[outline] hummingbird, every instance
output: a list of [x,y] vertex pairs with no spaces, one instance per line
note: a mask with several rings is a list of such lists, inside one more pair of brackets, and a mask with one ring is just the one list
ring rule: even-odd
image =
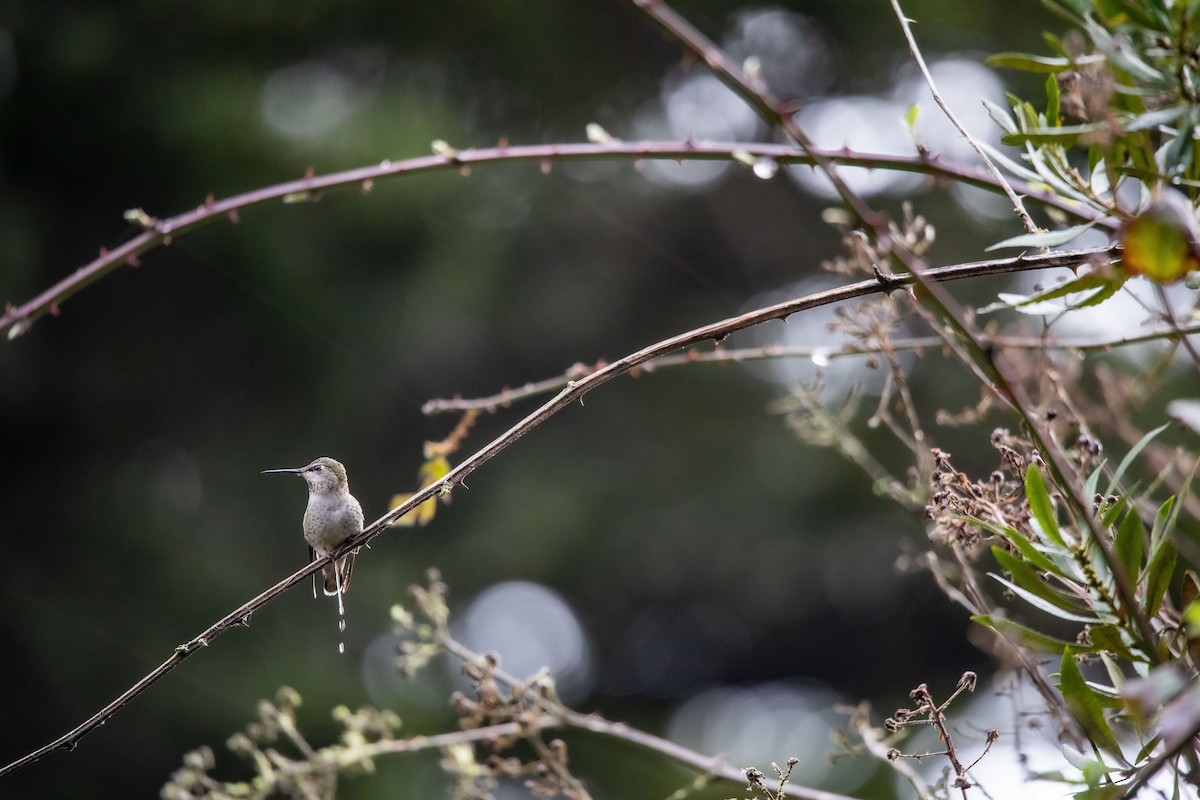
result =
[[[349,493],[346,469],[340,462],[328,457],[320,457],[305,467],[293,469],[268,469],[262,473],[296,473],[305,480],[309,489],[309,500],[303,520],[304,537],[309,546],[310,562],[331,552],[352,536],[362,532],[365,523],[360,503]],[[348,589],[356,550],[323,567],[323,589],[325,595],[341,597]],[[316,578],[314,574],[313,591],[316,597]]]

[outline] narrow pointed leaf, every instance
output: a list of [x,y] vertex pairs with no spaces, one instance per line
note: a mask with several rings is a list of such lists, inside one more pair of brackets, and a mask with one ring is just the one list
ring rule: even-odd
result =
[[[1069,612],[1072,616],[1062,618],[1085,622],[1094,621],[1087,613],[1088,609],[1082,602],[1067,595],[1053,586],[1027,564],[1001,548],[992,547],[993,556],[1001,568],[1010,573],[1014,582],[1024,589],[1063,611]],[[1009,583],[999,576],[992,576],[1007,584]]]
[[1066,58],[1056,58],[1013,52],[1001,52],[988,57],[985,62],[989,66],[1015,69],[1029,72],[1052,73],[1061,72],[1072,68],[1071,61]]
[[1095,223],[1091,222],[1062,229],[1015,236],[993,244],[986,248],[987,251],[1010,247],[1056,247],[1067,243],[1094,227]]
[[972,620],[993,630],[1009,639],[1038,652],[1056,655],[1060,655],[1065,648],[1073,646],[1073,643],[1047,635],[1003,617],[994,617],[983,615],[971,616]]
[[1128,575],[1137,576],[1141,570],[1143,550],[1144,526],[1135,508],[1126,513],[1119,526],[1115,538],[1115,550],[1125,568]]
[[1031,605],[1048,614],[1064,620],[1089,624],[1102,624],[1103,621],[1092,615],[1086,615],[1066,610],[1036,594],[1021,587],[1003,577],[993,573],[988,573],[990,577],[1004,585]]
[[1094,744],[1106,753],[1126,763],[1123,754],[1105,717],[1101,703],[1086,683],[1075,660],[1073,648],[1069,646],[1064,649],[1062,656],[1059,687],[1067,706],[1073,717]]
[[1155,550],[1146,569],[1145,610],[1148,616],[1152,616],[1158,611],[1171,580],[1177,559],[1177,550],[1171,538],[1165,538]]
[[1040,526],[1043,534],[1049,539],[1062,547],[1067,547],[1059,529],[1054,507],[1046,487],[1044,477],[1034,464],[1028,467],[1025,479],[1025,489],[1032,514]]
[[1036,568],[1066,578],[1072,578],[1063,568],[1054,562],[1023,535],[1010,526],[1001,526],[986,521],[970,518],[972,522],[1010,541],[1020,552],[1022,556]]

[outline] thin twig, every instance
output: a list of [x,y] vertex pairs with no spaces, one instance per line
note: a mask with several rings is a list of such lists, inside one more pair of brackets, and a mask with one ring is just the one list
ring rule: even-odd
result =
[[[620,740],[658,754],[685,767],[727,782],[746,783],[743,771],[730,765],[722,757],[706,757],[690,749],[619,722],[613,722],[597,715],[580,713],[557,703],[552,704],[526,683],[496,666],[488,670],[492,676],[512,689],[519,689],[548,712],[538,719],[539,725],[545,720],[545,727],[565,727],[578,729]],[[783,788],[783,795],[808,800],[854,800],[844,795],[789,783]],[[443,635],[439,642],[446,650],[467,663],[479,660],[479,655],[451,637]]]
[[968,142],[1000,187],[1008,197],[1016,212],[1020,216],[1027,231],[1032,234],[1039,232],[1039,228],[1034,222],[1024,207],[1023,202],[1013,189],[1008,180],[998,168],[953,112],[937,89],[935,82],[912,32],[909,19],[904,15],[898,0],[891,0],[892,7],[900,24],[911,53],[930,90],[935,101],[947,118]]
[[[720,346],[708,351],[692,350],[655,359],[641,366],[640,371],[647,373],[663,368],[699,363],[741,362],[787,358],[838,358],[879,353],[881,349],[851,343],[839,347],[770,345],[754,348],[724,348]],[[506,387],[494,394],[477,398],[432,398],[421,407],[425,415],[453,412],[472,411],[494,412],[519,401],[559,390],[570,382],[602,368],[605,364],[602,360],[593,365],[575,364],[561,375],[527,383],[517,388]],[[989,336],[985,338],[987,346],[999,349],[1054,349],[1079,351],[1106,350],[1162,339],[1200,333],[1200,322],[1177,330],[1165,330],[1129,337],[1077,340],[1056,340],[1043,337]],[[1030,270],[1057,267],[1073,267],[1095,256],[1114,257],[1118,251],[1112,247],[1067,251],[974,263],[999,265],[1020,261]],[[933,348],[945,343],[941,336],[894,340],[889,347],[897,352]]]
[[[658,342],[626,356],[570,384],[558,394],[450,471],[440,480],[426,486],[325,557],[317,559],[218,620],[194,638],[176,648],[169,658],[78,726],[48,744],[1,768],[0,776],[13,772],[56,750],[73,748],[82,737],[106,721],[199,649],[234,627],[247,624],[252,613],[328,564],[382,534],[391,524],[426,500],[448,493],[471,473],[553,415],[601,385],[656,358],[707,341],[720,341],[732,333],[813,308],[910,285],[917,279],[911,275],[895,275],[873,279],[797,298],[703,326]],[[986,275],[1005,274],[1027,268],[1023,259],[1013,259],[1001,262],[984,262],[931,269],[923,278],[927,283],[974,278]]]

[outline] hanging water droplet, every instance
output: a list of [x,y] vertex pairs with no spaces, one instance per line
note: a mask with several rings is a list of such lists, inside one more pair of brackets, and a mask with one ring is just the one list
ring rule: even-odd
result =
[[830,363],[830,358],[828,352],[822,348],[814,351],[811,357],[813,363],[818,367],[827,367]]
[[775,176],[778,170],[778,164],[773,158],[763,157],[756,160],[753,166],[753,171],[756,176],[762,179],[769,179]]

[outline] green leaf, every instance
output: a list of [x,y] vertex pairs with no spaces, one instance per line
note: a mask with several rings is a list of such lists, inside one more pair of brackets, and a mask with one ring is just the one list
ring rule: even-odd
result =
[[1041,56],[1016,52],[1004,52],[994,54],[986,59],[985,63],[990,67],[1010,68],[1029,72],[1054,73],[1065,71],[1072,69],[1071,61],[1066,58],[1058,58]]
[[1117,530],[1115,538],[1115,550],[1128,575],[1135,577],[1140,574],[1143,553],[1144,537],[1144,526],[1136,509],[1131,509],[1126,513]]
[[1172,123],[1191,108],[1187,105],[1176,105],[1170,107],[1156,110],[1133,116],[1123,126],[1126,133],[1155,128]]
[[[1010,541],[1020,552],[1022,556],[1036,568],[1071,580],[1071,575],[1042,552],[1022,534],[1010,526],[1002,526],[972,517],[968,519],[973,523],[985,529]],[[1070,559],[1069,554],[1063,549],[1062,555]]]
[[1159,508],[1156,515],[1150,538],[1153,559],[1153,550],[1160,546],[1173,530],[1178,511],[1176,507],[1175,497],[1171,496]]
[[1093,497],[1097,494],[1098,490],[1099,479],[1103,471],[1104,463],[1102,462],[1087,478],[1084,485],[1084,497]]
[[998,126],[1007,133],[1016,133],[1018,129],[1009,113],[1004,109],[996,104],[987,100],[982,100],[983,104],[989,115]]
[[905,115],[905,119],[906,127],[911,131],[915,131],[917,122],[920,112],[920,107],[916,102],[909,105]]
[[1120,698],[1118,690],[1113,686],[1092,681],[1087,681],[1086,684],[1096,698],[1102,708],[1112,709],[1123,708],[1124,704]]
[[1039,652],[1056,655],[1061,654],[1065,648],[1072,647],[1073,643],[1047,635],[1003,617],[994,617],[983,615],[971,616],[972,620],[993,630],[1002,635],[1015,641],[1024,646]]
[[1092,742],[1106,753],[1118,759],[1122,764],[1127,763],[1111,729],[1104,715],[1100,701],[1086,683],[1076,663],[1072,646],[1067,646],[1064,650],[1062,656],[1059,687],[1069,711]]
[[1061,118],[1060,89],[1057,78],[1053,75],[1048,75],[1045,82],[1045,90],[1047,99],[1046,114],[1047,120],[1052,123],[1059,123]]
[[1098,625],[1099,620],[1087,613],[1089,608],[1079,600],[1065,594],[1051,584],[1023,561],[999,547],[993,547],[992,552],[997,564],[1012,576],[1012,583],[997,574],[991,576],[1028,599],[1025,593],[1032,594],[1055,608],[1046,608],[1043,603],[1031,603],[1047,612],[1064,619]]
[[1158,611],[1166,591],[1170,584],[1177,559],[1177,549],[1171,538],[1165,538],[1153,552],[1146,570],[1146,590],[1145,609],[1148,616],[1152,616]]
[[1046,487],[1043,475],[1035,465],[1031,464],[1027,470],[1025,478],[1025,489],[1032,514],[1039,525],[1044,536],[1065,549],[1067,545],[1059,529],[1054,507]]
[[1002,584],[1034,607],[1048,614],[1064,620],[1089,624],[1102,624],[1102,620],[1092,616],[1068,611],[1034,593],[1023,588],[997,574],[989,573],[990,577]]
[[[1122,665],[1113,657],[1112,653],[1101,650],[1097,654],[1103,663],[1108,674],[1111,685],[1112,697],[1118,700],[1118,707],[1124,704],[1120,699],[1120,691],[1127,681]],[[1095,684],[1088,682],[1093,688],[1097,688]]]
[[1015,236],[991,245],[985,249],[989,251],[1009,247],[1055,247],[1068,243],[1092,228],[1097,223],[1092,222],[1062,229]]
[[1003,152],[984,141],[977,142],[991,159],[1013,175],[1033,185],[1038,185],[1042,180],[1041,176],[1009,157]]
[[1133,654],[1121,628],[1113,624],[1106,624],[1099,626],[1094,626],[1088,629],[1087,637],[1093,648],[1102,654],[1106,652],[1114,654],[1126,662],[1131,662],[1135,660],[1143,660]]
[[1004,134],[1001,139],[1001,143],[1012,146],[1020,146],[1026,144],[1040,146],[1055,144],[1067,147],[1073,146],[1081,135],[1103,131],[1107,129],[1107,123],[1083,123],[1083,124],[1064,126],[1028,126],[1016,133]]

